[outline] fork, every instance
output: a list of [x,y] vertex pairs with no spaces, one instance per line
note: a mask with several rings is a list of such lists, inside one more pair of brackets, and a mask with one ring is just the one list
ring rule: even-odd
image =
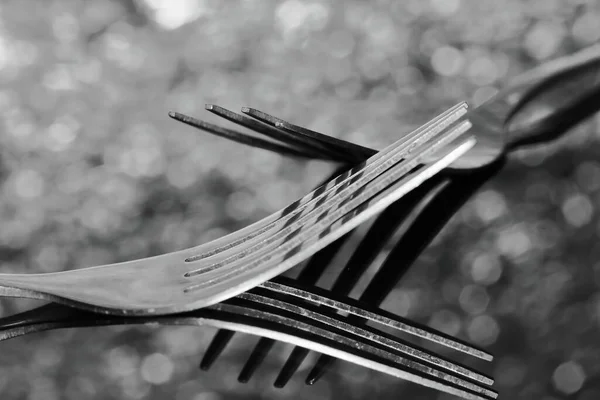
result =
[[0,341],[39,331],[67,328],[112,325],[142,324],[211,326],[269,338],[300,346],[394,376],[468,399],[494,399],[498,394],[489,388],[494,382],[491,378],[370,326],[358,327],[348,322],[349,318],[335,312],[342,311],[352,315],[358,315],[388,327],[425,338],[452,348],[489,359],[490,355],[467,344],[462,343],[431,329],[421,327],[386,312],[348,298],[333,298],[325,291],[312,287],[302,287],[290,280],[280,279],[280,283],[270,282],[260,289],[256,288],[224,302],[191,312],[161,316],[129,317],[99,314],[55,303],[8,317],[0,318]]
[[[444,149],[444,154],[433,163],[417,168],[426,158],[464,133],[471,125],[461,118],[466,112],[464,104],[459,104],[421,128],[407,135],[360,166],[356,167],[301,199],[282,211],[230,236],[212,243],[212,249],[207,245],[147,259],[99,267],[47,274],[4,274],[0,276],[0,295],[51,299],[102,312],[130,315],[135,314],[161,314],[185,311],[210,305],[245,291],[293,266],[339,237],[433,175],[473,145],[473,138],[460,139],[454,147]],[[229,256],[228,263],[203,259],[213,256]],[[269,229],[277,231],[270,234]]]
[[[556,106],[557,97],[569,98],[568,88],[579,89],[584,79],[597,70],[599,64],[600,46],[594,46],[574,54],[546,63],[514,79],[498,98],[497,103],[504,103],[505,120],[499,125],[508,126],[523,110],[537,105],[538,109],[548,107],[553,110],[543,118],[529,121],[504,136],[512,138],[504,147],[510,149],[558,138],[572,126],[589,116],[598,109],[599,89],[596,85],[566,105]],[[437,198],[437,207],[429,207],[405,235],[397,247],[397,256],[403,257],[404,272],[421,251],[413,251],[410,260],[402,249],[424,249],[446,222],[498,167],[493,167],[487,177],[471,182],[454,178]],[[409,195],[387,209],[374,223],[332,288],[334,292],[349,293],[378,252],[381,246],[414,207],[414,202],[408,201]],[[242,111],[258,120],[300,136],[316,139],[352,156],[357,163],[377,152],[376,151],[297,126],[258,110],[244,107]],[[298,279],[315,284],[343,243],[342,239],[330,246],[328,253],[321,255],[317,253],[309,265],[300,274]],[[237,380],[247,382],[265,357],[274,342],[263,338],[255,348]],[[292,352],[275,382],[275,386],[282,387],[291,377],[308,353],[305,349],[296,348]],[[220,331],[215,337],[206,352],[201,368],[208,369],[225,347],[232,336],[231,332]],[[487,154],[480,151],[480,158],[473,157],[472,152],[461,157],[452,167],[475,167],[499,151],[493,148]],[[316,382],[331,362],[323,357],[307,379],[307,384]],[[403,274],[397,272],[395,278],[382,280],[389,282],[388,290],[380,290],[381,302]],[[378,276],[390,276],[383,267]],[[449,169],[441,172],[448,177]],[[193,126],[200,127],[192,122],[184,121]],[[423,188],[423,197],[427,192],[427,188]]]
[[[513,78],[510,83],[482,105],[470,111],[468,117],[474,125],[472,130],[478,138],[475,146],[451,165],[444,173],[468,172],[489,165],[502,156],[508,151],[557,139],[561,135],[552,132],[564,132],[574,124],[597,111],[595,105],[600,97],[597,86],[600,68],[600,43],[545,63]],[[322,159],[322,155],[314,158],[309,151],[293,147],[302,138],[308,146],[316,142],[329,147],[331,153],[344,153],[345,157],[330,157],[328,161],[358,163],[376,154],[376,150],[339,139],[293,124],[253,108],[243,107],[241,111],[255,120],[214,105],[207,105],[207,110],[258,133],[276,137],[271,131],[275,128],[297,138],[293,141],[286,140],[287,136],[279,136],[277,145],[291,149],[300,157]],[[179,121],[214,134],[219,132],[207,128],[210,124],[177,112],[170,112],[169,116]],[[262,146],[251,142],[258,138],[228,129],[228,138],[257,147]],[[528,110],[530,115],[547,114],[532,121],[521,122],[522,126],[509,126],[518,123],[518,115],[531,105],[538,109]],[[541,95],[547,95],[550,101],[541,99]],[[284,150],[281,154],[290,155]],[[567,116],[572,113],[576,118]],[[273,151],[279,150],[261,147]]]

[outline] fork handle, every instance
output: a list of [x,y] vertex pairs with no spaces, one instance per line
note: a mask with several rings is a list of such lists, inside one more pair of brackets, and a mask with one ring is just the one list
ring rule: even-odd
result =
[[600,89],[600,45],[596,45],[568,56],[562,57],[539,66],[515,78],[508,87],[486,106],[491,107],[507,107],[511,109],[505,121],[505,130],[508,137],[508,150],[555,140],[562,136],[571,127],[593,114],[599,109],[598,96]]

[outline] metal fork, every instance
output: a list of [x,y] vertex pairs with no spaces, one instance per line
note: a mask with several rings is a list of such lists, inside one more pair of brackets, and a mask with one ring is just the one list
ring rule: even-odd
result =
[[[0,274],[0,295],[9,296],[44,298],[102,312],[127,315],[162,314],[185,311],[210,305],[243,292],[292,267],[381,210],[441,170],[471,147],[475,141],[471,138],[461,139],[438,155],[439,149],[452,143],[470,127],[470,123],[462,118],[466,112],[465,104],[460,104],[429,123],[406,136],[365,162],[299,200],[282,211],[232,235],[203,246],[151,258],[104,266],[49,274]],[[437,158],[433,163],[422,165],[429,156]]]
[[58,304],[52,304],[8,317],[0,318],[0,341],[30,333],[54,329],[111,325],[145,324],[211,326],[260,336],[300,346],[423,385],[468,399],[494,399],[498,394],[489,388],[494,381],[487,376],[370,326],[358,327],[352,324],[349,317],[340,315],[335,311],[342,311],[351,315],[358,315],[391,328],[422,337],[449,347],[490,360],[491,356],[487,353],[428,328],[423,328],[386,312],[348,298],[333,298],[325,291],[310,287],[302,287],[290,280],[281,279],[218,304],[190,312],[166,316],[128,317],[99,314]]
[[[505,89],[497,102],[505,102],[505,120],[500,124],[508,127],[525,108],[527,114],[534,114],[537,109],[549,108],[553,111],[548,113],[544,118],[530,120],[514,128],[509,128],[510,134],[501,134],[511,140],[506,147],[510,149],[558,138],[571,127],[598,110],[600,87],[592,84],[599,64],[600,46],[594,46],[578,53],[549,62],[518,77]],[[495,173],[501,163],[497,163],[478,177],[474,176],[466,180],[462,177],[452,177],[442,191],[418,218],[405,234],[378,273],[364,298],[372,302],[380,303],[420,253],[435,236],[445,223],[480,186]],[[387,209],[374,223],[332,288],[332,292],[349,293],[378,253],[381,247],[403,221],[418,201],[428,193],[439,186],[442,176],[448,177],[447,169],[438,176]],[[376,151],[300,127],[255,109],[243,108],[243,112],[263,122],[297,135],[302,138],[310,138],[329,145],[340,153],[344,152],[357,163],[377,152]],[[345,241],[343,237],[326,249],[316,254],[299,276],[297,280],[314,285]],[[256,346],[239,376],[239,382],[247,382],[266,356],[274,342],[264,338]],[[281,387],[285,385],[309,352],[301,347],[292,351],[275,382],[275,386]],[[206,351],[201,368],[208,369],[225,347],[232,336],[232,332],[220,331]],[[474,166],[498,153],[496,149],[477,159],[470,154],[461,157],[452,167]],[[307,378],[307,383],[315,383],[332,362],[322,357]],[[582,87],[591,88],[576,96],[572,94]],[[402,265],[398,265],[398,260],[403,260]],[[340,161],[333,158],[329,161]],[[378,299],[373,298],[376,292]]]

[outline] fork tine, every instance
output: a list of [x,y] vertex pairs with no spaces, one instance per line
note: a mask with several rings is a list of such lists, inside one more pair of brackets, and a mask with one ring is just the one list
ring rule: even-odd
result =
[[[377,341],[383,338],[389,342],[402,343],[384,335],[372,328],[355,330],[352,326],[345,333],[337,328],[344,327],[344,318],[333,312],[329,315],[314,312],[314,307],[307,306],[303,300],[273,295],[267,292],[267,296],[246,293],[242,296],[202,309],[177,315],[150,317],[119,317],[93,313],[60,305],[46,306],[12,317],[7,325],[4,319],[0,319],[0,339],[18,336],[7,332],[23,334],[43,330],[70,327],[96,326],[120,324],[138,324],[201,325],[206,324],[257,335],[261,335],[299,345],[380,371],[453,394],[472,399],[489,399],[498,396],[493,390],[472,381],[464,379],[457,375],[457,366],[440,369],[429,361],[423,362],[395,351],[392,344],[391,350],[378,346]],[[487,385],[488,380],[481,380],[482,384]],[[41,323],[36,330],[36,321]],[[60,312],[67,309],[67,314]],[[25,318],[18,319],[25,314]]]
[[247,383],[252,377],[256,370],[262,363],[276,342],[275,340],[268,338],[260,337],[252,352],[241,371],[238,377],[238,381],[241,383]]
[[[438,187],[441,178],[437,175],[399,200],[382,212],[376,219],[348,261],[332,287],[331,292],[341,295],[347,295],[351,289],[366,270],[395,230],[405,219],[416,206],[429,192]],[[276,381],[278,387],[283,387],[292,377],[308,354],[308,350],[296,347],[289,356]],[[327,264],[323,263],[320,268],[324,270]]]
[[209,111],[232,122],[253,130],[259,133],[280,141],[294,144],[299,148],[316,155],[320,158],[329,159],[334,158],[339,161],[344,161],[339,159],[335,152],[331,152],[330,148],[315,140],[309,140],[296,134],[291,134],[283,130],[267,125],[249,117],[236,113],[217,105],[207,104],[205,108]]
[[220,137],[228,139],[233,141],[239,143],[289,156],[307,158],[323,158],[313,152],[284,145],[274,142],[242,133],[215,125],[178,112],[170,111],[167,115],[177,121]]
[[344,161],[353,164],[363,161],[374,155],[377,151],[357,145],[353,143],[322,134],[308,129],[297,126],[259,110],[247,107],[242,107],[241,112],[262,122],[283,130],[291,134],[298,135],[305,140],[317,141],[328,148]]
[[355,144],[351,142],[340,139],[330,136],[321,134],[315,131],[292,124],[286,121],[281,120],[276,123],[277,127],[286,131],[291,132],[301,133],[307,136],[312,136],[326,143],[337,146],[353,154],[355,154],[357,159],[366,159],[376,154],[378,150],[375,150],[370,148]]
[[[397,243],[360,297],[361,300],[373,306],[379,306],[412,264],[444,226],[447,222],[480,187],[504,165],[504,160],[500,160],[487,168],[464,177],[455,177],[424,209]],[[315,384],[334,361],[331,357],[321,356],[306,378],[306,384]]]
[[212,365],[217,359],[226,347],[236,332],[224,329],[219,329],[213,338],[204,355],[199,366],[200,369],[205,371],[209,370]]

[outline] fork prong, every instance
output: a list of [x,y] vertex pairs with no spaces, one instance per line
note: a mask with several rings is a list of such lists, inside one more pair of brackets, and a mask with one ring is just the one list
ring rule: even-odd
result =
[[317,132],[291,123],[258,110],[250,108],[243,108],[241,111],[255,118],[291,133],[295,133],[312,138],[328,145],[332,145],[337,151],[343,152],[349,155],[357,162],[361,161],[370,157],[377,153],[377,150],[355,144],[351,142],[340,139]]
[[293,348],[293,349],[286,362],[280,371],[274,383],[274,387],[279,388],[283,388],[289,381],[305,359],[310,350],[297,346]]
[[297,346],[295,346],[289,355],[285,363],[282,367],[274,383],[274,387],[282,388],[286,385],[296,372],[304,360],[309,354],[310,350]]
[[314,137],[326,143],[331,144],[343,149],[348,152],[356,155],[357,159],[366,159],[376,154],[378,150],[355,144],[351,142],[336,138],[332,136],[324,135],[312,130],[296,125],[295,125],[283,120],[281,120],[276,123],[276,127],[291,132],[301,133],[307,136]]
[[224,329],[220,329],[215,335],[211,343],[208,347],[205,353],[199,366],[201,370],[207,371],[217,359],[226,347],[236,332]]
[[219,116],[232,122],[279,141],[286,143],[293,144],[297,147],[309,153],[313,154],[315,158],[330,159],[336,154],[331,152],[328,148],[315,141],[308,141],[296,134],[292,134],[274,127],[270,126],[248,117],[231,111],[223,107],[211,104],[207,104],[205,109]]
[[[464,177],[455,177],[423,210],[396,244],[394,248],[360,297],[361,300],[373,306],[379,306],[416,259],[445,225],[448,221],[480,187],[503,166],[504,162],[501,160],[486,168]],[[317,362],[306,378],[306,384],[315,384],[335,360],[324,355]]]
[[247,107],[242,107],[241,112],[262,122],[286,131],[291,134],[298,135],[306,140],[313,141],[325,146],[340,159],[353,164],[363,161],[375,154],[378,151],[359,146],[349,142],[322,134],[314,131],[297,126],[259,110]]
[[223,138],[239,143],[289,156],[307,158],[320,158],[312,152],[305,151],[305,150],[287,146],[260,138],[255,137],[239,132],[212,124],[178,112],[171,111],[167,114],[173,119],[193,127]]

